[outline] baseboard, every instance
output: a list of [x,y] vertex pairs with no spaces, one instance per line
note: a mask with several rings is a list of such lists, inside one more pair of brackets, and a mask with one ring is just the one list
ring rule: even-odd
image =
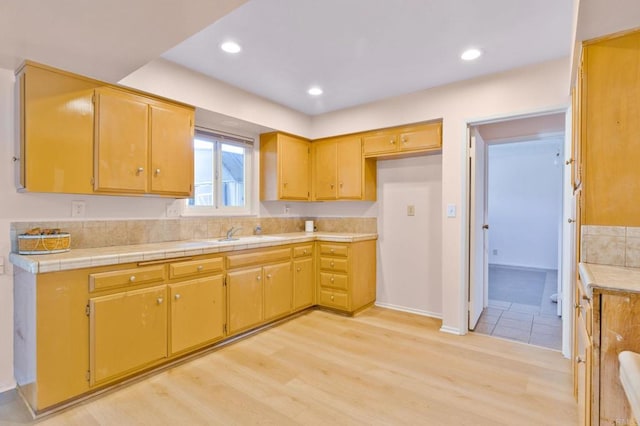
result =
[[462,336],[463,335],[467,333],[464,333],[458,328],[448,326],[444,326],[444,324],[440,329],[439,331],[445,333]]
[[4,383],[0,384],[0,393],[2,393],[16,389],[16,383],[14,382],[10,382],[8,383]]
[[424,316],[438,319],[442,319],[442,314],[427,311],[406,307],[385,303],[376,302],[374,306],[390,309],[414,314]]

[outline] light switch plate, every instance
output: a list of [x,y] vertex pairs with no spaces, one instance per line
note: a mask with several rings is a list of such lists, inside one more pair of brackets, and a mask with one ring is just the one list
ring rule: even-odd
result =
[[407,208],[407,216],[415,216],[415,206],[413,205],[408,205]]
[[452,218],[456,217],[456,205],[454,204],[448,204],[446,208],[446,214],[448,218]]

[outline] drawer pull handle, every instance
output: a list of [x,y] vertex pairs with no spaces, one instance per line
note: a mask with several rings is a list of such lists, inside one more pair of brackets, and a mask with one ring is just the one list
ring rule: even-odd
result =
[[202,265],[198,265],[197,268],[198,271],[202,271],[203,270],[203,266]]
[[136,279],[135,275],[131,275],[133,276],[130,276],[129,280],[130,282],[134,282]]
[[158,297],[157,300],[157,304],[159,305],[163,303],[164,299],[162,297]]
[[174,296],[175,300],[179,300],[181,297],[181,295],[179,294],[177,294]]

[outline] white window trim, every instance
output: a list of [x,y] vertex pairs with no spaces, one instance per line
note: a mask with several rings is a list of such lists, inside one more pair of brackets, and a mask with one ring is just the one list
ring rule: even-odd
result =
[[[194,135],[194,140],[198,132],[204,134],[221,142],[233,145],[241,146],[246,149],[245,156],[245,207],[221,206],[221,197],[219,181],[220,175],[215,178],[214,190],[214,194],[216,201],[214,206],[193,206],[188,204],[189,199],[183,200],[181,216],[253,216],[253,199],[254,183],[253,176],[255,147],[253,138],[237,135],[227,133],[207,128],[196,126],[196,135]],[[221,159],[219,152],[215,152],[214,157],[218,171],[221,167]]]

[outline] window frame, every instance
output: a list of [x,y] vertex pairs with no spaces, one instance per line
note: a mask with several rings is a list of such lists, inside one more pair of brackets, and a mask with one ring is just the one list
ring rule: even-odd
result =
[[[194,144],[196,139],[208,141],[214,143],[213,156],[213,170],[214,174],[213,187],[213,206],[202,206],[190,205],[189,202],[193,197],[185,199],[182,206],[182,216],[225,216],[252,215],[253,209],[253,173],[254,153],[255,147],[253,138],[236,135],[202,127],[196,125],[193,140]],[[237,146],[245,149],[244,158],[244,193],[245,201],[244,206],[224,206],[222,203],[222,144]],[[194,167],[194,196],[195,194],[195,169]],[[194,146],[194,162],[196,151]]]

